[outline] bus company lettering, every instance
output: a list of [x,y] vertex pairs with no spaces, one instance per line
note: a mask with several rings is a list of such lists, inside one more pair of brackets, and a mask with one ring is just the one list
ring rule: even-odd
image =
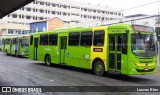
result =
[[49,48],[45,48],[45,51],[51,51],[51,49]]
[[111,32],[121,32],[121,30],[114,30]]

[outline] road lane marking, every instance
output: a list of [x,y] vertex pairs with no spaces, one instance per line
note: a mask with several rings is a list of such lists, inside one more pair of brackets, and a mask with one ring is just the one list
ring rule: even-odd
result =
[[7,66],[20,71],[34,76],[37,77],[47,80],[51,82],[55,81],[56,80],[52,80],[41,76],[37,74],[35,74],[25,70],[14,67],[15,66],[7,65],[6,63],[2,62],[2,64],[5,64]]

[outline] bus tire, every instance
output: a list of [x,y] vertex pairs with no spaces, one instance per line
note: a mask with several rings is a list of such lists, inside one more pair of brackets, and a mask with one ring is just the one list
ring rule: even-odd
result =
[[95,74],[95,75],[99,76],[103,76],[105,72],[105,67],[103,62],[99,60],[95,62],[94,65],[93,70]]
[[51,66],[51,59],[49,55],[48,54],[45,58],[45,63],[47,66]]

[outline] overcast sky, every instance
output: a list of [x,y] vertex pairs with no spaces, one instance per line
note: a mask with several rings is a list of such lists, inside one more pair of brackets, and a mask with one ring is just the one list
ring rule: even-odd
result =
[[95,5],[99,4],[103,6],[113,7],[118,8],[125,9],[123,10],[139,6],[153,2],[158,1],[159,1],[159,2],[150,4],[150,5],[145,6],[137,8],[124,11],[124,15],[126,16],[127,15],[139,14],[139,13],[143,14],[147,14],[151,15],[154,14],[158,14],[158,12],[160,12],[160,0],[70,0],[73,1],[86,3],[97,4]]

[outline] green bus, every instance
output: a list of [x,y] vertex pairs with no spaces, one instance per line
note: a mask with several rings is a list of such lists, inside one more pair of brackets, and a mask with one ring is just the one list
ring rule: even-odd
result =
[[7,37],[8,36],[2,38],[2,52],[7,54],[8,55],[15,55],[16,57],[21,56],[28,56],[29,52],[28,54],[29,42],[29,36],[19,36]]
[[115,25],[105,26],[101,26],[85,28],[86,27],[73,28],[59,29],[51,31],[45,32],[32,33],[30,36],[29,54],[29,58],[35,60],[44,61],[46,65],[50,66],[52,64],[59,64],[88,69],[93,70],[95,74],[100,76],[104,75],[105,71],[109,72],[113,72],[120,73],[126,75],[148,74],[152,74],[156,73],[157,67],[157,60],[158,56],[157,45],[157,40],[156,35],[153,28],[151,27],[139,25],[117,24]]

